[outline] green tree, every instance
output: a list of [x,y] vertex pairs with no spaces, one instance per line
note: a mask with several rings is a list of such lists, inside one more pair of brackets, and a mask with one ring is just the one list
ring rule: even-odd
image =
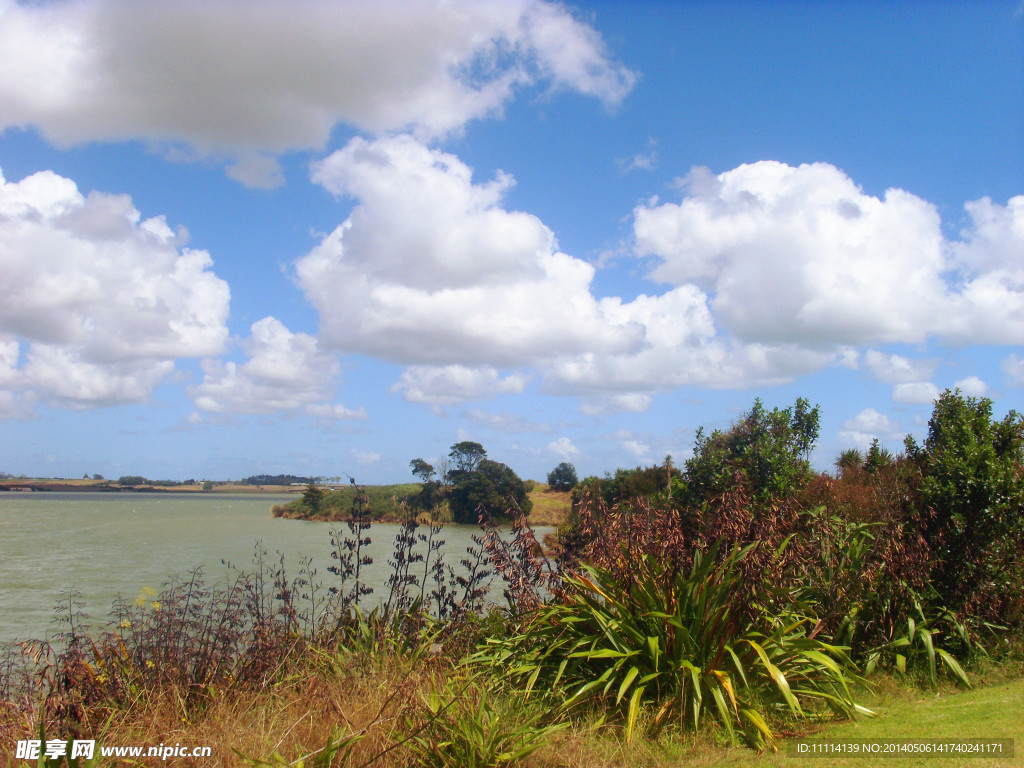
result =
[[762,501],[786,497],[791,494],[812,476],[808,458],[819,433],[820,406],[811,407],[808,400],[799,397],[792,408],[766,410],[760,399],[726,432],[716,430],[707,436],[702,427],[697,431],[694,456],[686,462],[687,501],[697,504],[733,488],[737,474],[746,480],[756,500]]
[[410,465],[413,475],[419,477],[424,484],[429,483],[434,476],[435,470],[432,465],[420,458],[416,458],[410,461]]
[[301,501],[308,510],[310,514],[314,515],[319,513],[321,509],[325,495],[324,490],[311,481],[307,486],[303,493]]
[[874,438],[869,448],[863,467],[865,471],[873,474],[891,465],[894,459],[892,453],[887,449],[881,447],[877,438]]
[[469,441],[463,441],[453,445],[449,454],[452,466],[449,474],[464,473],[470,473],[476,470],[481,462],[486,458],[486,451],[480,443]]
[[579,482],[575,468],[571,463],[565,462],[560,462],[547,476],[547,482],[550,487],[557,491],[571,491],[574,486]]
[[524,483],[512,469],[505,464],[483,458],[473,471],[455,473],[449,503],[454,521],[460,523],[476,523],[480,510],[496,518],[505,518],[511,509],[517,508],[524,514],[529,514],[532,508]]
[[1015,583],[1019,586],[1022,578],[1020,560],[1024,529],[1024,417],[1012,409],[1002,421],[992,420],[992,401],[987,398],[972,398],[947,389],[935,402],[926,440],[921,450],[908,438],[908,454],[916,457],[923,474],[921,489],[923,501],[932,514],[925,527],[925,535],[941,563],[934,579],[942,595],[952,603],[965,599],[984,586],[1004,591]]

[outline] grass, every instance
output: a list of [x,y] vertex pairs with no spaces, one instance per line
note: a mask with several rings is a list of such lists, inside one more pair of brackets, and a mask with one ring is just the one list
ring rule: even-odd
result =
[[531,525],[557,527],[563,524],[567,519],[571,510],[571,493],[554,491],[544,484],[536,483],[534,490],[528,494],[533,506],[529,518]]
[[[370,517],[373,521],[401,522],[405,515],[401,506],[402,501],[417,494],[423,486],[417,483],[360,486],[368,498]],[[530,525],[558,527],[568,518],[571,507],[571,493],[552,491],[545,484],[535,483],[535,489],[528,494],[533,506],[529,519]],[[297,500],[275,508],[275,515],[280,511],[280,516],[331,521],[339,521],[348,519],[355,494],[354,487],[346,486],[326,493],[320,514],[309,516]],[[283,492],[296,492],[296,488],[288,488]],[[257,486],[243,486],[256,490]]]
[[[420,491],[422,486],[416,483],[358,487],[367,496],[369,518],[374,521],[391,522],[402,522],[408,514],[402,509],[402,502]],[[356,487],[347,486],[331,491],[326,491],[318,513],[312,515],[299,499],[282,506],[275,506],[273,512],[276,516],[323,521],[338,521],[347,520],[350,516],[356,494]]]

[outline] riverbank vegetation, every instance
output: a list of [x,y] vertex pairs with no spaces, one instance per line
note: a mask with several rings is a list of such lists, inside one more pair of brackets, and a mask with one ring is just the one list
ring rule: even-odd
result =
[[[366,546],[373,532],[368,490],[353,488],[346,521],[332,531],[332,561],[324,572],[307,560],[294,571],[259,549],[252,567],[226,584],[208,585],[200,572],[116,606],[109,626],[86,628],[69,594],[55,642],[25,643],[8,653],[0,675],[0,750],[12,750],[17,739],[94,738],[109,744],[209,744],[219,765],[465,766],[775,765],[772,753],[798,737],[918,738],[1019,738],[1024,618],[1024,419],[1016,412],[994,420],[990,401],[947,392],[937,399],[924,445],[909,439],[898,456],[878,447],[838,456],[835,475],[813,473],[807,459],[818,433],[818,410],[800,399],[790,408],[766,409],[759,401],[728,430],[699,434],[691,460],[584,479],[573,489],[572,513],[558,531],[555,559],[545,557],[520,503],[506,502],[510,528],[479,504],[480,533],[458,563],[445,550],[440,504],[418,510],[408,499],[384,586],[366,583]],[[437,479],[432,467],[412,461],[423,474],[416,494]],[[956,701],[984,714],[961,718]]]

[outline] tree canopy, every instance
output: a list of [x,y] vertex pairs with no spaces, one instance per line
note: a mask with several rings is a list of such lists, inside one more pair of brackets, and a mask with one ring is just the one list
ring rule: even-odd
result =
[[547,476],[547,482],[550,487],[557,491],[570,491],[579,482],[575,468],[571,463],[565,462],[560,462]]
[[688,501],[699,503],[730,488],[737,474],[743,476],[755,497],[763,499],[784,497],[791,493],[812,475],[808,459],[819,432],[820,405],[811,408],[808,400],[799,397],[792,408],[766,410],[759,398],[753,405],[727,432],[716,430],[707,436],[701,428],[697,431],[694,456],[685,463]]
[[532,506],[524,483],[512,469],[505,464],[484,458],[480,460],[473,471],[457,472],[453,474],[453,485],[449,498],[449,504],[455,523],[477,523],[480,510],[495,518],[506,518],[510,510],[518,508],[523,514],[529,514]]
[[452,465],[450,474],[475,471],[479,465],[486,457],[486,451],[480,443],[469,441],[463,441],[453,445],[449,454]]

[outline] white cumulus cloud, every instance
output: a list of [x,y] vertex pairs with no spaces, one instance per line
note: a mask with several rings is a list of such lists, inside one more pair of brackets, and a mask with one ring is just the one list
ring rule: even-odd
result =
[[[833,362],[836,352],[800,349],[796,344],[736,344],[720,336],[708,305],[708,295],[696,285],[684,284],[657,295],[641,295],[627,302],[616,296],[597,298],[592,289],[594,266],[559,251],[553,234],[536,216],[503,208],[503,195],[514,180],[501,172],[489,181],[474,182],[472,170],[453,155],[429,148],[408,135],[375,140],[356,139],[314,167],[313,179],[334,193],[358,199],[349,217],[295,265],[300,285],[320,314],[320,337],[331,349],[363,353],[410,365],[518,368],[530,365],[543,373],[546,390],[585,395],[588,409],[623,407],[642,411],[651,393],[679,385],[728,386],[778,382]],[[456,401],[446,396],[422,395],[405,380],[398,388],[422,402]]]
[[[0,375],[7,385],[73,407],[143,401],[174,368],[174,359],[220,354],[228,340],[227,319],[230,295],[227,284],[212,272],[212,260],[205,251],[186,249],[161,216],[143,219],[128,196],[93,192],[83,196],[73,181],[46,170],[13,183],[0,176],[0,336],[5,340]],[[20,351],[20,368],[11,354],[14,342]]]
[[548,444],[548,450],[567,461],[570,461],[579,456],[581,452],[574,444],[570,438],[563,436],[553,441]]
[[956,381],[954,386],[959,389],[964,395],[972,397],[980,397],[985,395],[988,391],[988,386],[983,380],[976,376],[970,376],[963,379]]
[[308,334],[290,332],[278,319],[267,317],[252,324],[250,337],[241,343],[249,358],[243,364],[217,359],[203,360],[204,379],[192,392],[197,408],[206,412],[222,414],[257,414],[300,410],[314,417],[332,419],[365,417],[365,413],[330,403],[340,366],[335,355],[321,350],[315,337]]
[[890,384],[907,383],[923,381],[931,377],[937,366],[937,360],[912,360],[896,354],[886,354],[873,350],[868,350],[864,356],[864,364],[877,380]]
[[519,89],[536,84],[593,95],[612,107],[621,101],[637,77],[611,58],[599,34],[560,5],[536,0],[502,0],[484,3],[468,0],[382,0],[335,3],[312,0],[173,0],[88,0],[84,2],[22,3],[4,0],[0,7],[0,128],[33,125],[58,144],[139,139],[187,147],[191,153],[225,158],[232,176],[253,186],[271,186],[281,180],[273,155],[289,150],[322,148],[338,123],[376,133],[405,129],[430,137],[459,131],[468,121],[498,114]]
[[859,413],[854,417],[845,421],[838,437],[842,444],[849,445],[860,448],[867,448],[875,438],[881,441],[891,440],[902,436],[900,425],[875,409],[867,408]]
[[936,385],[930,382],[911,382],[894,385],[891,397],[893,401],[899,403],[928,405],[934,402],[940,394]]
[[523,392],[529,379],[527,375],[517,371],[503,377],[497,369],[489,366],[467,366],[454,364],[446,366],[412,366],[403,371],[400,380],[392,388],[392,392],[400,393],[407,401],[427,404],[438,407],[510,393],[518,394]]
[[453,155],[430,149],[407,135],[370,142],[359,138],[315,167],[314,179],[333,192],[358,198],[359,203],[347,219],[296,265],[300,285],[320,314],[321,339],[334,349],[361,352],[408,364],[455,364],[512,367],[588,350],[625,351],[640,344],[645,329],[618,300],[598,301],[590,291],[594,267],[558,251],[553,233],[531,214],[503,209],[501,200],[512,179],[503,173],[487,183],[473,184],[471,169]]
[[795,167],[765,160],[716,175],[703,168],[692,172],[685,182],[686,194],[680,203],[649,201],[635,209],[636,254],[658,258],[650,277],[673,285],[698,284],[708,291],[716,323],[743,342],[779,343],[790,342],[808,346],[919,343],[931,338],[962,343],[1024,343],[1024,265],[1018,255],[1024,251],[1024,197],[1014,197],[1005,208],[985,199],[965,206],[973,222],[959,243],[946,242],[935,206],[903,190],[889,189],[881,199],[866,194],[838,168],[823,162]]

